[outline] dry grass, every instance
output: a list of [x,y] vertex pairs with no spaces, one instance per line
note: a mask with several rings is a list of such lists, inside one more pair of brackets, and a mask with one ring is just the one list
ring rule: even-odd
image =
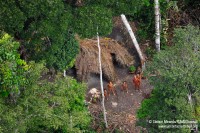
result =
[[[115,61],[117,64],[123,67],[129,66],[135,63],[133,58],[124,47],[123,47],[116,41],[112,39],[108,38],[100,38],[101,53],[102,61],[102,68],[103,74],[106,79],[111,81],[115,81],[117,80],[117,76],[115,70],[113,62]],[[98,51],[97,40],[95,39],[86,39],[82,40],[78,38],[77,39],[80,44],[80,52],[76,59],[75,66],[75,67],[77,71],[77,75],[78,79],[82,81],[87,80],[88,75],[91,73],[99,74],[99,68],[98,55]]]

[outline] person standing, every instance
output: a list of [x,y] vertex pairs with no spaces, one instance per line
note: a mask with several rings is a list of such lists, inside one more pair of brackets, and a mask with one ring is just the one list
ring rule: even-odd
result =
[[126,91],[128,94],[128,86],[126,81],[123,81],[122,86],[121,87],[122,91]]
[[141,81],[141,77],[140,74],[135,74],[133,78],[133,83],[135,87],[136,90],[140,90]]
[[109,95],[112,91],[113,95],[115,95],[115,92],[113,83],[110,81],[107,86],[108,87]]

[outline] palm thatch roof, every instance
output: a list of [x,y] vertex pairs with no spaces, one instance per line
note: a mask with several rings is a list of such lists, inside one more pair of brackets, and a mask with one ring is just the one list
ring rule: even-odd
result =
[[[106,79],[110,81],[115,81],[117,80],[117,76],[115,71],[114,64],[113,65],[114,59],[120,66],[125,67],[134,64],[134,60],[133,58],[124,47],[123,47],[116,41],[112,39],[108,38],[100,38],[101,54],[102,64],[102,68],[103,74]],[[98,55],[98,51],[97,40],[95,39],[86,39],[82,40],[80,39],[76,39],[79,40],[80,46],[80,50],[79,54],[76,59],[75,66],[78,80],[84,81],[87,80],[89,74],[92,73],[99,74],[99,68]]]

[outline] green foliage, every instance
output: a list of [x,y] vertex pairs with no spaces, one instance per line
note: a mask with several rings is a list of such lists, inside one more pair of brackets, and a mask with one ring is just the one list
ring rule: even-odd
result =
[[34,62],[30,62],[29,66],[31,66],[29,70],[26,74],[26,78],[29,79],[28,83],[18,99],[18,102],[14,105],[5,103],[4,99],[0,98],[0,127],[4,133],[17,132],[22,132],[20,133],[29,132],[54,132],[58,131],[65,132],[82,132],[87,131],[88,126],[90,122],[90,118],[87,110],[84,104],[85,93],[86,87],[84,84],[77,83],[74,79],[68,77],[63,79],[62,75],[58,75],[53,82],[49,82],[45,80],[41,80],[40,75],[42,71],[45,75],[46,69],[43,64],[35,64]]
[[[154,86],[154,90],[150,99],[144,100],[141,107],[136,115],[141,119],[158,120],[188,120],[199,119],[195,115],[195,104],[190,105],[188,101],[188,95],[192,95],[199,92],[200,88],[200,76],[199,78],[200,70],[200,61],[199,63],[200,55],[199,51],[200,45],[200,31],[198,27],[194,27],[189,25],[188,27],[181,29],[175,29],[175,36],[174,40],[175,46],[171,47],[164,51],[162,51],[154,56],[153,61],[147,64],[147,75],[153,74],[157,75],[149,78],[151,82]],[[161,132],[172,131],[171,129],[162,130],[158,128],[158,124],[152,124],[145,122],[141,122],[140,125],[147,127],[150,132]],[[189,132],[182,129],[177,129],[176,132]],[[193,102],[195,97],[192,97]],[[175,132],[174,128],[173,132]]]
[[0,9],[1,7],[0,15],[0,26],[1,30],[3,30],[10,34],[14,34],[16,30],[17,31],[22,31],[22,30],[24,26],[24,20],[25,22],[27,18],[26,17],[22,11],[21,13],[21,11],[16,5],[14,0],[9,0],[11,1],[0,1]]
[[148,6],[150,4],[149,1],[150,0],[136,0],[132,1],[126,0],[117,0],[119,1],[113,0],[94,0],[96,1],[90,0],[85,0],[85,4],[88,5],[101,5],[107,8],[112,10],[113,16],[122,15],[120,14],[132,15],[132,16],[139,12],[142,6],[143,7],[144,5]]
[[[138,12],[134,18],[136,20],[140,23],[140,28],[137,33],[139,38],[139,40],[143,40],[149,38],[154,38],[154,34],[151,33],[155,33],[154,26],[155,28],[155,20],[153,19],[155,19],[154,15],[155,17],[154,10],[155,10],[154,7],[154,1],[149,1],[149,3],[148,4],[144,4]],[[165,21],[167,13],[167,9],[169,9],[171,4],[171,2],[167,2],[166,0],[159,0],[159,4],[160,8],[161,19],[164,19]],[[161,37],[162,39],[162,36]]]
[[82,36],[83,37],[92,37],[96,36],[97,30],[97,25],[98,27],[98,31],[100,36],[108,35],[112,30],[112,15],[111,10],[108,9],[101,6],[84,6],[86,7],[77,8],[79,9],[75,10],[74,16],[74,20],[72,25],[75,32]]
[[[68,34],[69,24],[72,18],[71,9],[69,6],[64,6],[63,1],[59,0],[54,0],[48,1],[50,0],[36,1],[38,2],[32,1],[17,1],[11,0],[7,2],[5,1],[0,1],[0,8],[2,9],[0,12],[0,19],[2,20],[0,23],[0,28],[6,32],[13,35],[16,39],[21,40],[22,44],[25,46],[27,54],[28,54],[29,60],[41,61],[42,60],[47,60],[47,66],[53,66],[61,70],[67,67],[74,59],[78,51],[78,45],[73,36],[73,35]],[[60,54],[59,51],[63,51]]]
[[147,53],[148,58],[153,58],[153,56],[156,52],[156,50],[150,47],[149,46],[146,50],[146,55]]
[[[156,101],[155,97],[150,98],[152,99],[145,99],[142,103],[141,107],[138,113],[137,112],[137,117],[140,118],[144,118],[148,117],[150,113],[148,112],[151,111],[153,110],[151,109],[152,110],[147,110],[150,109],[152,107],[153,103],[157,103],[157,99]],[[155,108],[157,109],[156,106]]]
[[41,58],[46,61],[48,67],[53,67],[59,70],[62,70],[67,69],[73,66],[75,61],[74,57],[75,58],[79,51],[79,45],[77,41],[76,41],[73,33],[68,32],[65,37],[64,40],[66,41],[63,43],[61,43],[53,45],[49,48]]
[[[69,78],[67,79],[62,78],[62,79],[58,77],[54,83],[41,83],[40,85],[41,87],[36,88],[32,88],[32,89],[26,92],[28,96],[25,100],[23,98],[23,101],[27,101],[28,102],[24,103],[23,104],[28,107],[25,108],[30,108],[28,115],[34,115],[36,116],[32,119],[28,121],[30,126],[29,128],[29,132],[37,132],[42,129],[40,127],[46,128],[44,129],[48,131],[55,130],[62,130],[66,132],[79,132],[81,128],[82,129],[87,129],[87,127],[90,121],[88,112],[84,106],[84,101],[83,103],[84,98],[85,88],[84,86],[79,84],[74,80]],[[32,94],[37,94],[36,96],[32,96]]]
[[136,69],[133,65],[129,67],[129,71],[132,72],[134,72]]
[[200,93],[196,93],[194,96],[195,101],[194,99],[195,103],[195,113],[196,117],[200,124]]
[[18,54],[17,50],[19,47],[19,43],[12,40],[14,39],[10,36],[11,35],[6,34],[4,34],[0,39],[0,94],[4,96],[8,96],[11,93],[15,93],[19,91],[20,87],[22,87],[25,83],[26,81],[24,76],[24,72],[28,70],[28,66],[25,61],[24,61],[20,59],[20,55]]
[[[151,17],[155,15],[154,14],[153,10],[154,10],[152,1],[146,0],[136,0],[132,1],[128,0],[117,0],[119,1],[113,0],[94,0],[96,1],[90,0],[89,0],[84,1],[84,2],[86,6],[100,6],[104,7],[105,10],[111,10],[112,12],[112,16],[120,16],[118,15],[125,14],[129,20],[136,20],[141,23],[140,24],[141,29],[138,31],[141,31],[137,33],[140,38],[141,36],[140,40],[144,39],[142,38],[147,38],[147,34],[148,36],[151,31],[152,34],[153,25],[154,17]],[[101,28],[100,26],[99,28]],[[95,28],[96,30],[96,27]]]
[[[62,29],[62,30],[66,29],[67,25],[66,16],[64,11],[64,7],[62,1],[58,0],[50,0],[52,1],[45,0],[36,2],[34,1],[16,1],[12,0],[8,1],[1,1],[1,9],[2,9],[0,13],[1,19],[2,20],[0,23],[2,29],[7,32],[13,34],[20,33],[27,37],[27,39],[32,39],[36,36],[42,37],[36,39],[40,40],[43,37],[51,35],[57,35],[54,33],[59,33],[58,30]],[[37,35],[34,35],[33,31],[37,32]]]

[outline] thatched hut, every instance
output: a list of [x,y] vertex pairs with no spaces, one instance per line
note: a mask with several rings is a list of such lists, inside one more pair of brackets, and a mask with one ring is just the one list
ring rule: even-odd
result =
[[[102,68],[103,74],[106,79],[111,81],[115,81],[117,80],[117,76],[115,70],[113,62],[115,62],[119,65],[123,67],[132,65],[133,63],[134,65],[134,60],[133,58],[128,52],[125,48],[116,41],[112,39],[108,38],[100,38],[101,54],[102,64]],[[82,40],[78,39],[80,44],[80,52],[76,59],[75,66],[78,80],[84,81],[87,80],[89,74],[92,73],[99,74],[99,68],[98,55],[98,51],[97,40],[95,39],[86,39]]]

